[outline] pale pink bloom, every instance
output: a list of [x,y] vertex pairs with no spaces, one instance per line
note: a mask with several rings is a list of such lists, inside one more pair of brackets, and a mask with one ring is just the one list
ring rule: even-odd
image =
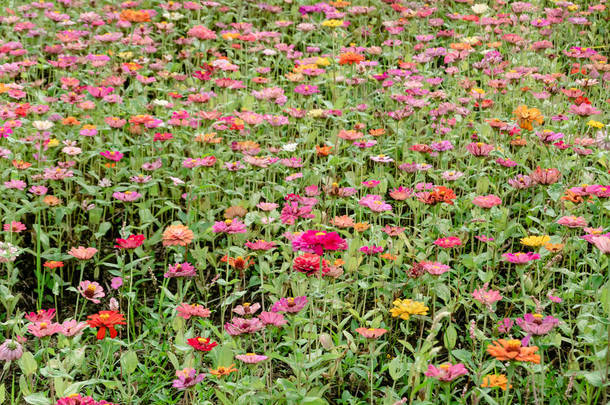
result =
[[23,350],[22,345],[18,342],[10,339],[6,339],[0,346],[0,360],[5,361],[11,361],[18,360],[23,354]]
[[540,255],[537,253],[529,252],[525,253],[521,252],[515,253],[506,253],[501,256],[507,261],[516,264],[525,264],[531,261],[540,259]]
[[298,312],[304,308],[308,301],[307,296],[299,296],[301,297],[289,298],[282,298],[273,305],[270,312],[283,312],[294,313]]
[[56,309],[52,308],[53,309],[43,310],[39,310],[36,312],[30,312],[29,314],[25,315],[25,318],[31,322],[49,322],[54,318],[56,313]]
[[247,333],[250,334],[254,333],[264,328],[265,326],[260,319],[256,318],[244,319],[245,318],[233,317],[230,323],[225,323],[224,329],[229,335],[234,336]]
[[103,298],[105,295],[103,288],[101,287],[99,283],[86,280],[80,283],[78,289],[82,296],[88,300],[98,305],[100,302],[99,298]]
[[79,322],[75,320],[66,320],[61,325],[63,329],[59,332],[65,336],[70,337],[81,334],[82,332],[89,325],[85,322]]
[[563,225],[570,228],[581,228],[587,226],[587,222],[585,218],[584,217],[568,216],[564,216],[557,221],[558,224]]
[[426,271],[430,274],[435,275],[440,275],[446,272],[451,270],[451,267],[447,265],[443,264],[439,262],[429,262],[425,261],[418,264]]
[[186,277],[192,277],[196,276],[197,272],[196,268],[191,264],[187,262],[177,263],[174,265],[170,265],[168,271],[164,275],[165,278]]
[[595,236],[591,238],[592,243],[603,253],[606,254],[610,254],[610,237],[606,236]]
[[288,322],[287,321],[282,313],[270,312],[261,312],[261,313],[258,317],[267,327],[267,325],[280,326],[284,325]]
[[500,300],[503,298],[498,290],[488,289],[488,283],[485,283],[482,288],[475,290],[472,294],[474,299],[487,306],[492,306],[490,305]]
[[263,355],[259,355],[252,353],[246,353],[248,354],[240,355],[235,355],[235,358],[245,363],[251,364],[255,364],[268,359],[268,356]]
[[88,260],[92,258],[97,252],[97,248],[90,247],[86,248],[82,246],[77,247],[79,248],[72,247],[68,252],[68,254],[80,260]]
[[233,311],[239,315],[244,316],[254,315],[261,307],[262,306],[258,303],[253,304],[245,303],[243,305],[239,305],[234,308]]

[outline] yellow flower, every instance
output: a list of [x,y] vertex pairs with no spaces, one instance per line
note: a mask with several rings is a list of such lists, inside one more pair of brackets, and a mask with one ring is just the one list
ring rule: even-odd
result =
[[593,127],[600,129],[604,127],[604,124],[600,122],[593,120],[591,120],[587,122],[587,124],[588,126]]
[[318,57],[315,62],[316,65],[321,66],[329,66],[330,64],[330,62],[328,58]]
[[408,320],[411,315],[426,315],[428,310],[428,306],[425,306],[423,302],[413,301],[409,299],[402,300],[398,299],[393,302],[394,307],[390,310],[392,317],[400,317],[401,319]]
[[550,241],[551,237],[547,235],[544,235],[540,236],[530,236],[523,238],[520,240],[522,244],[527,246],[534,247],[539,247],[544,245]]
[[344,21],[343,20],[331,19],[322,22],[322,26],[334,28],[343,26],[344,25]]
[[48,143],[48,147],[54,147],[59,145],[59,141],[58,140],[53,138],[54,139],[50,139]]

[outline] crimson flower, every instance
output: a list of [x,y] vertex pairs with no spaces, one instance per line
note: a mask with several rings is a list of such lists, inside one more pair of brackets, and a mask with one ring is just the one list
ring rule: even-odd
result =
[[131,235],[126,239],[118,238],[116,239],[117,245],[113,246],[116,248],[125,249],[134,249],[142,245],[145,239],[145,236],[141,234]]
[[88,318],[87,323],[90,327],[94,328],[98,328],[97,339],[100,340],[104,339],[106,334],[106,329],[108,329],[110,333],[110,338],[115,338],[118,333],[115,328],[115,325],[126,325],[125,319],[123,314],[121,314],[117,311],[101,311],[97,314],[89,315]]
[[191,346],[196,350],[201,351],[208,352],[218,345],[218,343],[216,342],[211,342],[210,344],[210,338],[196,337],[195,338],[191,338],[187,340],[187,343]]

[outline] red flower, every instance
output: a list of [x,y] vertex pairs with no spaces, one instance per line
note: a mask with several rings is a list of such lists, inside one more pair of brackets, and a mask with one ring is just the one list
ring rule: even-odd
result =
[[[319,272],[320,268],[320,256],[310,253],[306,253],[302,255],[295,258],[293,262],[293,270],[304,273],[309,276],[313,275]],[[322,273],[324,274],[328,273],[330,269],[326,260],[322,260]]]
[[201,351],[208,352],[218,345],[218,343],[216,342],[211,342],[210,344],[210,338],[197,337],[195,338],[191,338],[187,340],[187,343],[191,346],[196,350]]
[[89,315],[87,322],[90,327],[95,328],[99,328],[97,335],[97,339],[100,340],[104,339],[106,334],[106,329],[108,328],[111,338],[115,338],[118,334],[115,328],[115,325],[127,325],[124,319],[124,315],[116,311],[101,311],[97,314]]
[[137,235],[131,235],[126,239],[117,238],[116,241],[118,244],[114,248],[127,249],[134,249],[142,245],[144,240],[146,239],[144,235],[139,234]]

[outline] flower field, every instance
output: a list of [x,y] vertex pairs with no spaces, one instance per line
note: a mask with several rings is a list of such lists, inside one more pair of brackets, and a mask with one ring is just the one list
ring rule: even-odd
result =
[[0,216],[0,404],[66,405],[235,404],[336,405],[469,404],[610,404],[610,20],[605,0],[562,1],[454,0],[423,2],[403,0],[219,0],[215,1],[5,0],[0,11]]

